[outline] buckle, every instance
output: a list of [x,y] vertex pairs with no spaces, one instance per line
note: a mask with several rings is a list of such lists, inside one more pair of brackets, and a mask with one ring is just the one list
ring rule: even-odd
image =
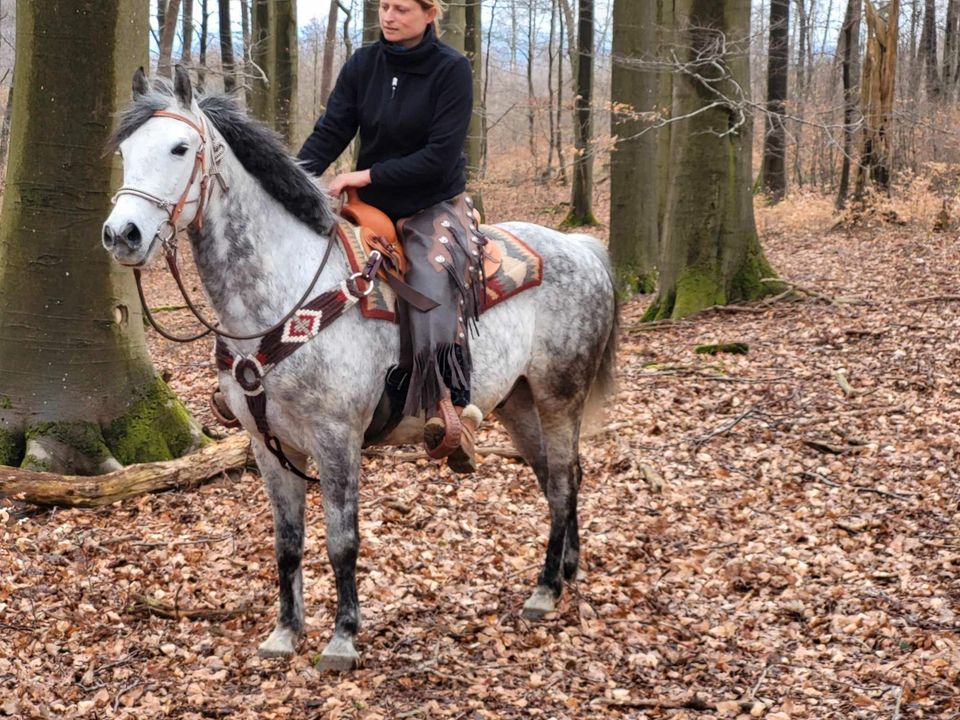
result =
[[[350,295],[357,300],[367,297],[372,292],[374,285],[373,280],[364,276],[364,272],[355,272],[344,283],[345,287]],[[366,291],[361,291],[356,282],[361,279],[367,283]]]

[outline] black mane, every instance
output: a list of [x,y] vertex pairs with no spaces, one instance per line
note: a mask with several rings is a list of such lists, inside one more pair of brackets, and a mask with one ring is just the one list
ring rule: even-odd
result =
[[[291,156],[282,139],[277,133],[247,116],[229,96],[213,95],[200,98],[199,105],[205,115],[222,136],[244,168],[257,179],[265,190],[295,217],[319,234],[329,235],[337,220],[331,209],[329,200]],[[168,108],[175,96],[169,82],[155,80],[152,91],[136,97],[121,113],[116,129],[108,141],[108,150],[116,150],[122,142],[152,117],[156,111]]]

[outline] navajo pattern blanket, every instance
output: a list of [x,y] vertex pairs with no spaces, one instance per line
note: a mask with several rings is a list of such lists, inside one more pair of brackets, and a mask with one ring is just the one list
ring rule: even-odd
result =
[[[486,294],[483,306],[484,311],[531,287],[541,284],[543,273],[543,258],[523,242],[504,229],[490,225],[480,225],[481,232],[493,247],[489,255],[496,257],[495,271],[488,273],[486,280]],[[364,317],[395,321],[396,295],[384,281],[378,280],[369,294],[359,302]],[[340,221],[338,234],[352,270],[359,273],[367,262],[367,251],[362,242],[359,228],[345,221]]]

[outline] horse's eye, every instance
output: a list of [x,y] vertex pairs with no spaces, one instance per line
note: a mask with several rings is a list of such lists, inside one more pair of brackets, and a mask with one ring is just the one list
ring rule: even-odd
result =
[[189,148],[187,144],[182,143],[177,146],[171,151],[173,155],[180,156],[184,156],[187,152]]

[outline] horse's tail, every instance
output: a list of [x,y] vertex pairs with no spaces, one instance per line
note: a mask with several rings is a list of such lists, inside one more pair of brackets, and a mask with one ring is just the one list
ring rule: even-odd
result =
[[601,360],[597,373],[588,392],[585,415],[587,424],[591,425],[601,422],[605,399],[614,393],[616,389],[615,372],[616,358],[620,320],[620,303],[616,293],[613,273],[608,253],[595,239],[591,238],[590,248],[603,263],[610,280],[610,289],[613,306],[613,315],[608,336],[603,349]]

